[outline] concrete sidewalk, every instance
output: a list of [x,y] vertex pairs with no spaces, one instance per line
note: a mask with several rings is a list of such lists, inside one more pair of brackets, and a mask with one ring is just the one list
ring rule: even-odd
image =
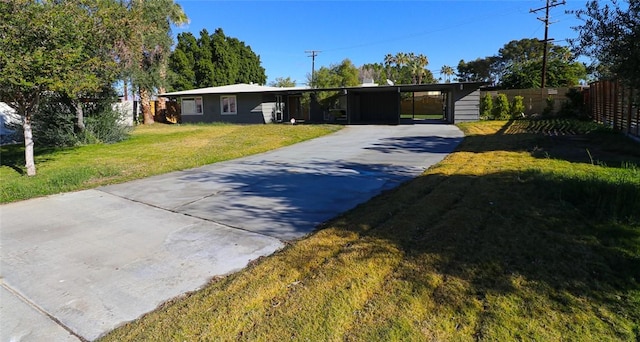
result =
[[283,242],[303,237],[321,223],[415,176],[450,153],[462,139],[463,133],[451,125],[400,125],[396,126],[349,126],[334,134],[259,155],[107,187],[46,197],[0,206],[0,254],[1,258],[0,331],[2,341],[92,340],[120,325],[154,309],[165,301],[203,286],[213,277],[242,269],[249,261],[272,253],[283,246]]

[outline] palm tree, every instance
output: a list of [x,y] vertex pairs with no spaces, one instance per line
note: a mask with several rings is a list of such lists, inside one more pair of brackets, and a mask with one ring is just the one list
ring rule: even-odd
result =
[[391,69],[392,65],[396,63],[396,59],[394,55],[390,54],[386,54],[384,59],[384,63],[387,74],[387,79],[393,79],[391,72]]
[[401,69],[403,65],[405,65],[408,63],[409,59],[409,55],[406,54],[402,52],[398,52],[395,57],[395,61],[397,65],[397,67]]
[[426,74],[425,69],[428,64],[428,57],[423,54],[419,54],[416,58],[417,63],[419,68],[418,77],[418,84],[422,84],[423,76]]
[[130,62],[133,83],[139,91],[141,107],[145,124],[154,122],[150,109],[150,100],[154,89],[159,88],[163,89],[166,73],[169,53],[173,40],[171,34],[171,24],[180,25],[189,22],[180,5],[171,0],[157,0],[153,1],[131,0],[129,4],[129,9],[133,34],[129,43],[131,47]]
[[451,82],[450,77],[455,74],[454,70],[452,67],[445,65],[443,65],[440,71],[440,73],[446,76],[446,83],[450,83]]

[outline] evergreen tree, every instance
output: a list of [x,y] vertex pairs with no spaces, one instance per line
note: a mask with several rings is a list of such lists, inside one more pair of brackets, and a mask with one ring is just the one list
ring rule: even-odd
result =
[[177,46],[174,52],[169,56],[169,72],[170,76],[169,85],[169,91],[183,90],[192,89],[196,83],[196,72],[195,63],[196,57],[195,55],[199,49],[198,43],[195,37],[189,32],[179,33],[177,37]]
[[201,30],[198,40],[190,33],[183,33],[178,36],[178,43],[170,58],[169,67],[173,76],[170,83],[170,88],[175,91],[197,88],[227,85],[241,83],[253,83],[262,84],[266,83],[266,76],[265,71],[261,64],[260,57],[252,51],[250,47],[236,38],[226,36],[220,27],[213,34],[209,34],[207,30]]
[[213,43],[211,37],[206,29],[203,29],[200,33],[200,37],[197,43],[198,49],[193,52],[195,60],[195,84],[192,88],[196,87],[200,88],[205,87],[210,87],[216,85],[216,78],[215,67],[213,61]]

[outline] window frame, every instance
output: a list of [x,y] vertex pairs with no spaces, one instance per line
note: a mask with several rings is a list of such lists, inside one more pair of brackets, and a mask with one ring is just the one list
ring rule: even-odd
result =
[[[195,96],[193,97],[185,97],[181,98],[181,115],[203,115],[204,113],[204,109],[203,98],[200,96]],[[195,104],[193,104],[194,112],[185,112],[184,103],[186,101],[191,101]],[[200,102],[199,107],[199,113],[198,110],[198,101]]]
[[[237,104],[237,96],[235,95],[221,95],[220,98],[220,109],[221,115],[237,115],[238,111]],[[228,104],[230,110],[232,106],[236,110],[232,111],[225,111],[225,99],[233,99],[233,106],[230,101]]]

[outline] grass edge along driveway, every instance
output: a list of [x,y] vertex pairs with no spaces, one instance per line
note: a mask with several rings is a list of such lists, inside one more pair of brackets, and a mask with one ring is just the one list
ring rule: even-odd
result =
[[163,307],[106,335],[102,341],[165,340],[247,340],[254,341],[305,340],[317,341],[542,340],[636,341],[640,336],[640,207],[640,155],[636,144],[594,125],[558,119],[554,121],[481,122],[460,125],[467,135],[457,151],[416,179],[383,194],[328,223],[324,228],[235,274],[214,280],[204,289],[166,303]]
[[99,144],[66,148],[36,148],[35,155],[37,173],[36,177],[26,177],[24,169],[24,145],[0,146],[1,161],[0,170],[0,204],[64,192],[74,191],[92,188],[103,185],[119,183],[173,171],[181,170],[264,152],[338,131],[342,126],[330,125],[234,125],[229,124],[173,125],[155,125],[135,127],[129,139],[115,144]]

